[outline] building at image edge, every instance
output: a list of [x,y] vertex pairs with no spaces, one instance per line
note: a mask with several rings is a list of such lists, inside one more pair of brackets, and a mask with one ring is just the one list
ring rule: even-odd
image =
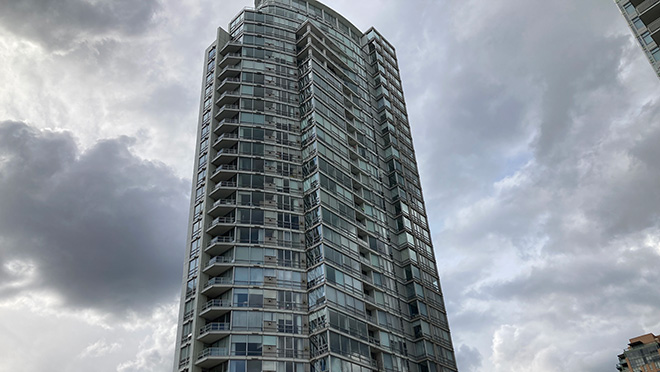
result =
[[615,0],[615,1],[642,49],[657,75],[660,79],[660,0]]
[[618,355],[619,362],[616,369],[623,372],[656,372],[660,371],[660,336],[656,336],[652,333],[647,334],[630,339],[629,346],[622,354]]
[[373,28],[363,33],[331,8],[313,0],[256,0],[254,9],[245,9],[231,21],[228,32],[219,27],[216,40],[206,49],[184,275],[173,371],[182,372],[245,372],[260,371],[301,372],[343,371],[452,372],[457,370],[426,214],[394,48]]

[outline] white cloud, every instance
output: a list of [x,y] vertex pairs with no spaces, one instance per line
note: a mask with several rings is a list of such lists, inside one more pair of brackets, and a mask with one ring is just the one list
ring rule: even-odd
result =
[[106,340],[102,339],[93,343],[86,347],[83,351],[78,357],[81,358],[94,358],[104,356],[115,352],[120,349],[121,349],[121,345],[117,342],[109,343]]

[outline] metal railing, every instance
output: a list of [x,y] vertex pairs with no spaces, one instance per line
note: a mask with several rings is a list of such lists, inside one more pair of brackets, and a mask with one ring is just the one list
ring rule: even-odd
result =
[[254,356],[275,357],[284,358],[305,359],[309,358],[309,351],[279,349],[270,351],[268,350],[231,350],[228,348],[207,348],[198,354],[198,360],[209,357],[218,357],[241,356]]
[[649,24],[647,27],[650,33],[653,33],[660,29],[660,18],[659,18]]
[[214,277],[207,281],[204,288],[206,288],[210,287],[214,285],[230,285],[234,283],[233,279],[232,278],[224,277]]
[[208,246],[219,243],[233,243],[235,240],[236,239],[232,236],[218,236],[214,238],[208,243]]
[[233,217],[220,217],[216,218],[210,223],[209,228],[213,227],[220,224],[232,224],[236,222],[236,219]]
[[307,306],[302,304],[287,302],[277,302],[270,304],[266,302],[256,303],[249,303],[248,301],[236,302],[229,300],[213,299],[204,304],[201,310],[202,312],[213,308],[253,308],[276,309],[283,309],[295,311],[307,311]]
[[636,7],[637,12],[640,14],[644,13],[647,10],[653,6],[653,5],[658,4],[658,0],[646,0]]
[[212,207],[214,207],[222,205],[229,205],[231,206],[236,205],[236,199],[218,199],[220,200],[216,200],[213,204]]
[[210,323],[201,328],[200,329],[200,336],[211,332],[223,331],[227,331],[231,330],[231,324],[227,322],[225,323]]

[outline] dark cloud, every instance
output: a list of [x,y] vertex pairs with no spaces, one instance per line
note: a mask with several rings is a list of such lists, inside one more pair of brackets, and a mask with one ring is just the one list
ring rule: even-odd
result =
[[79,42],[89,41],[98,38],[107,38],[117,36],[130,36],[142,33],[154,21],[154,17],[160,6],[157,0],[134,1],[126,0],[102,0],[96,1],[74,0],[8,0],[0,3],[0,27],[19,36],[28,38],[40,44],[48,49],[67,49]]
[[94,308],[116,312],[152,310],[154,305],[176,292],[179,285],[187,214],[188,182],[174,176],[172,170],[162,164],[140,159],[131,153],[130,146],[134,141],[127,137],[103,140],[83,152],[78,149],[74,138],[68,133],[39,131],[21,122],[5,122],[0,123],[0,212],[1,256],[4,262],[21,262],[34,265],[36,277],[24,290],[50,289],[63,297],[67,306],[81,308]]

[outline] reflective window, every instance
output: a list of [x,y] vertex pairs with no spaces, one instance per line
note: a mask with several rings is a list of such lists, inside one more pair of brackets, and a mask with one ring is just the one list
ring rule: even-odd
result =
[[652,55],[655,61],[660,61],[660,48],[656,47],[651,52]]
[[196,189],[196,199],[202,197],[204,193],[205,186],[202,186]]
[[192,228],[193,234],[201,230],[201,225],[202,223],[200,219],[199,221],[198,221],[194,223]]
[[628,3],[624,5],[624,8],[629,15],[633,15],[637,12],[636,11],[634,7],[631,3]]
[[204,169],[198,173],[197,177],[197,181],[198,183],[204,180],[206,175],[206,169]]
[[651,36],[649,32],[646,32],[641,35],[641,36],[644,41],[644,43],[648,45],[654,41]]
[[199,251],[201,244],[201,240],[199,239],[195,239],[191,244],[191,248],[190,255],[191,257],[195,255]]
[[197,272],[198,265],[199,261],[199,258],[195,258],[189,262],[188,275],[190,277],[194,276]]

